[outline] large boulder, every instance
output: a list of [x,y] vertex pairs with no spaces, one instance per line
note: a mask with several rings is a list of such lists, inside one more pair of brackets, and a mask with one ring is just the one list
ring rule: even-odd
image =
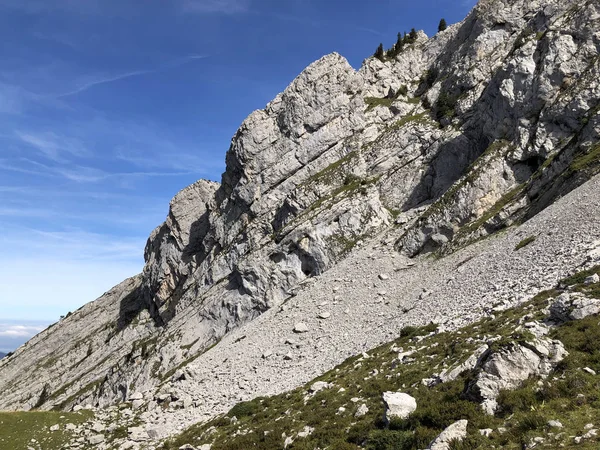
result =
[[417,404],[415,398],[405,393],[397,392],[388,392],[383,392],[383,399],[386,406],[385,419],[388,424],[393,418],[405,419],[416,410]]
[[497,398],[500,391],[514,389],[531,376],[547,376],[551,371],[567,354],[563,344],[559,341],[543,338],[524,343],[512,343],[501,346],[497,349],[491,348],[481,358],[476,368],[479,372],[475,379],[467,386],[466,393],[468,397],[481,403],[484,411],[489,414],[494,414],[497,408]]

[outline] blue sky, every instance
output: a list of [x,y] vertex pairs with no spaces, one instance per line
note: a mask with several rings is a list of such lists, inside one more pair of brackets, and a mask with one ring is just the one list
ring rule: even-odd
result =
[[347,0],[0,0],[0,155],[0,351],[16,346],[15,336],[25,340],[30,334],[18,326],[40,327],[102,294],[119,281],[142,270],[144,242],[152,229],[165,219],[170,198],[179,190],[201,177],[218,181],[224,168],[224,155],[239,124],[252,110],[262,108],[308,64],[333,50],[343,54],[355,68],[382,42],[390,47],[397,33],[415,27],[433,35],[442,16],[450,23],[463,19],[474,1],[426,0],[415,2],[400,0],[357,1]]

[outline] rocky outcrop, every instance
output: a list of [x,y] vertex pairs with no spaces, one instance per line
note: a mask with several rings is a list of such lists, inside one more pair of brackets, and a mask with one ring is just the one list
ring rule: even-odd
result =
[[593,298],[589,298],[582,294],[576,293],[563,293],[556,298],[552,303],[550,307],[550,319],[555,322],[560,323],[572,320],[580,320],[588,316],[600,313],[600,299]]
[[462,440],[467,437],[467,430],[468,420],[460,420],[450,425],[429,445],[428,450],[450,450],[453,444]]
[[481,357],[480,362],[475,368],[478,373],[476,377],[468,386],[465,392],[467,397],[479,402],[486,413],[492,414],[496,411],[497,405],[496,399],[502,390],[513,390],[530,377],[535,376],[546,377],[552,370],[567,354],[562,343],[558,341],[553,341],[547,338],[536,338],[530,341],[511,342],[494,346]]
[[69,408],[76,404],[110,405],[126,399],[130,393],[148,391],[169,380],[178,369],[199,356],[233,330],[282,305],[366,241],[385,231],[398,250],[412,257],[424,252],[448,251],[507,226],[527,219],[598,172],[598,114],[600,87],[598,83],[599,13],[597,2],[482,0],[464,21],[429,39],[422,33],[393,60],[368,59],[356,72],[340,54],[329,54],[309,66],[263,110],[253,112],[236,132],[226,156],[226,169],[220,184],[201,180],[180,192],[171,203],[168,219],[151,234],[146,247],[144,273],[125,282],[46,331],[0,363],[0,408]]

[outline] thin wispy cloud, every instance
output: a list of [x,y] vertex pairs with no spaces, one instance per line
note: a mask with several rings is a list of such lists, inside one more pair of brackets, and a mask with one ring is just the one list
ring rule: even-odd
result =
[[86,81],[81,84],[72,90],[58,95],[58,98],[70,97],[86,91],[96,86],[110,83],[134,77],[155,73],[170,69],[176,68],[192,61],[207,58],[207,55],[191,55],[184,58],[174,60],[166,63],[156,68],[131,71],[109,76],[92,76],[90,81]]
[[0,0],[0,8],[3,8],[22,11],[29,14],[39,14],[51,11],[64,11],[81,14],[93,14],[98,13],[102,10],[100,0]]
[[238,14],[247,12],[250,7],[250,0],[183,0],[182,7],[184,12],[207,14]]
[[57,162],[65,160],[65,154],[81,158],[86,157],[90,157],[92,154],[80,140],[68,137],[60,136],[53,132],[46,132],[38,133],[34,132],[16,131],[15,134],[22,142],[34,148],[47,158]]

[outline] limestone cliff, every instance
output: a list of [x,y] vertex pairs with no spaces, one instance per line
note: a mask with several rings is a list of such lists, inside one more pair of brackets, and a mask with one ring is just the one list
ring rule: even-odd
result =
[[183,190],[172,200],[167,220],[152,233],[145,248],[145,270],[35,337],[0,364],[0,409],[69,408],[76,404],[110,405],[126,399],[133,392],[155,387],[232,330],[248,322],[294,295],[301,283],[328,270],[361,243],[386,230],[394,236],[397,250],[412,257],[425,252],[446,253],[512,224],[525,221],[599,171],[600,50],[600,7],[596,1],[484,0],[461,22],[429,39],[422,33],[393,60],[368,59],[357,72],[338,54],[329,54],[309,66],[263,110],[253,112],[236,132],[226,156],[226,169],[220,184],[201,180]]

